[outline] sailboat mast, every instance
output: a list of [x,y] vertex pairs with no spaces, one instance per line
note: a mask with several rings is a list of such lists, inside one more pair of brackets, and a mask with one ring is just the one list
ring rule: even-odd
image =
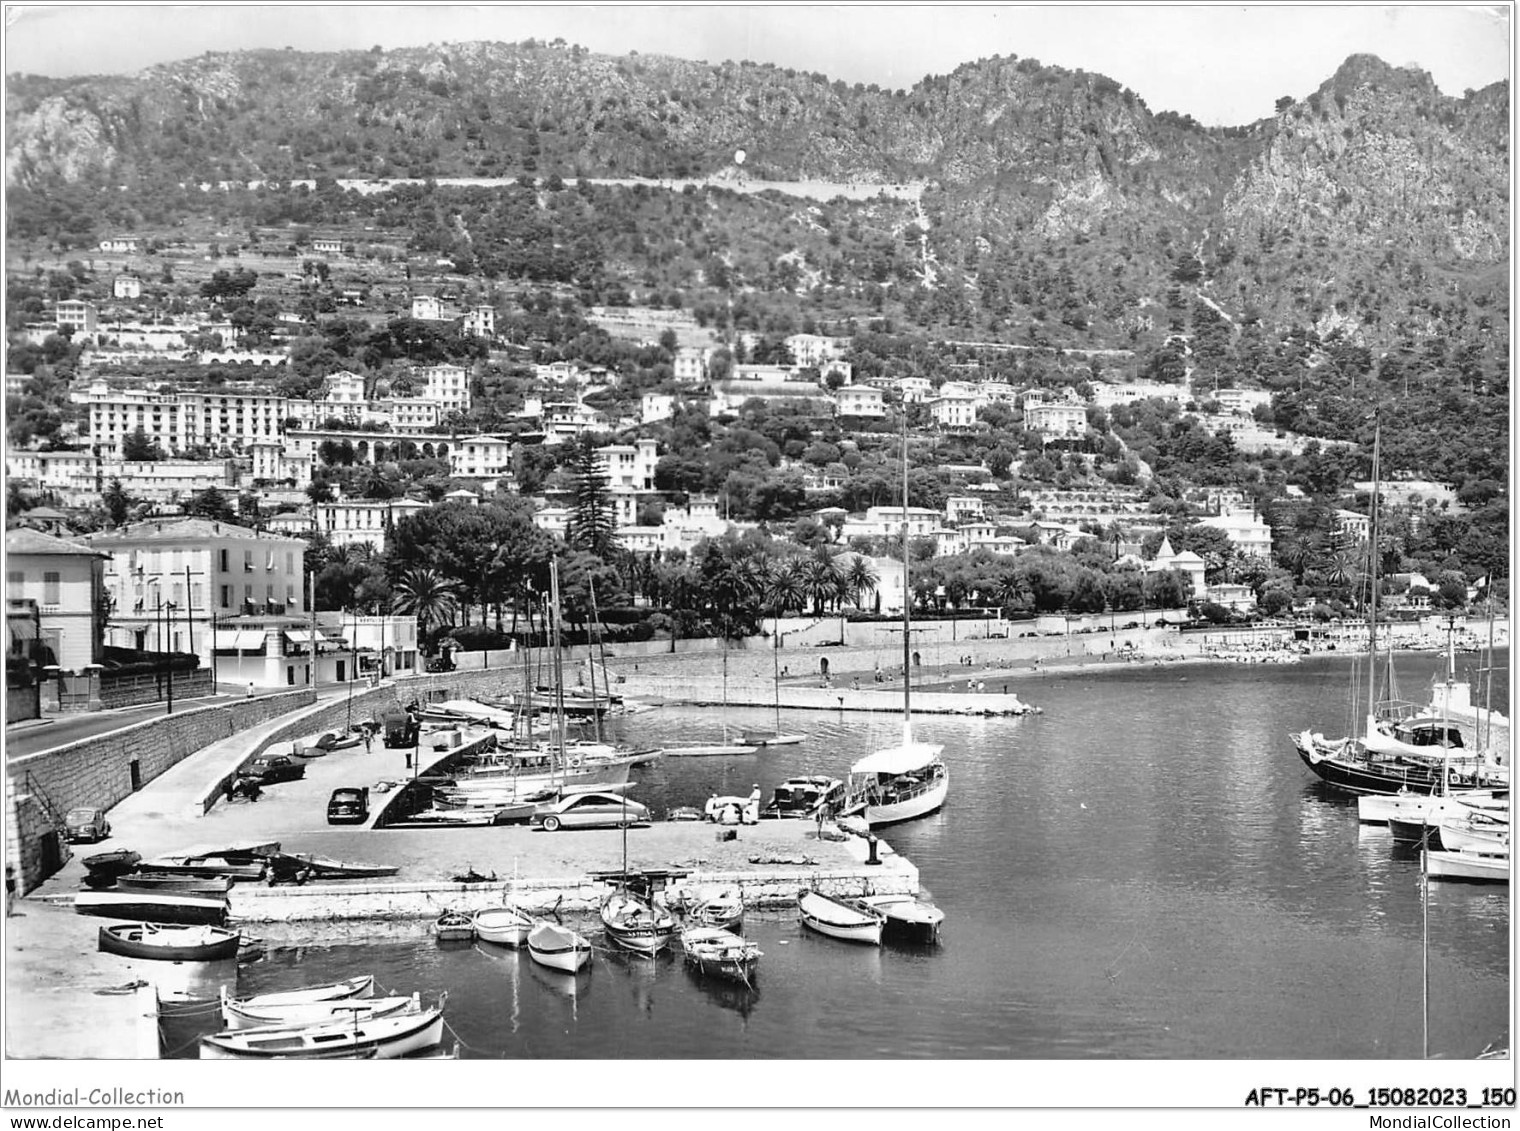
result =
[[1486,588],[1486,613],[1488,620],[1488,641],[1485,668],[1484,713],[1482,717],[1482,734],[1480,738],[1480,758],[1486,757],[1492,742],[1492,676],[1494,664],[1493,644],[1494,636],[1493,605],[1492,599],[1493,581],[1491,573]]
[[557,719],[556,728],[557,756],[555,760],[557,772],[563,774],[565,759],[565,712],[561,642],[561,624],[559,580],[556,560],[551,559],[550,566],[552,614],[553,659]]
[[[602,716],[597,703],[596,680],[595,672],[596,660],[590,648],[590,643],[588,639],[588,669],[590,673],[590,687],[594,722],[597,743],[603,742]],[[593,630],[600,641],[599,612],[597,606],[594,585],[594,577],[588,575],[588,582],[592,615]],[[610,688],[608,688],[609,699],[610,703]]]
[[1370,505],[1369,566],[1370,583],[1368,597],[1369,652],[1367,722],[1369,728],[1376,714],[1376,666],[1378,578],[1379,552],[1380,425],[1375,430],[1372,470],[1372,496]]
[[909,579],[908,464],[907,421],[907,404],[904,400],[902,424],[902,532],[901,536],[903,567],[903,669],[904,673],[903,702],[904,744],[908,742],[908,730],[911,720],[910,614],[911,590]]

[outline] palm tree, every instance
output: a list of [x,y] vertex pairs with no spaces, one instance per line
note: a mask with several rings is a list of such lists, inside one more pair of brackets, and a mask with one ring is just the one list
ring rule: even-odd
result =
[[871,562],[857,553],[852,560],[846,572],[846,578],[852,598],[859,611],[864,596],[875,591],[880,579],[879,574]]
[[822,616],[827,603],[838,600],[841,576],[835,563],[825,547],[820,547],[807,564],[805,576],[807,598],[813,602],[815,616]]
[[415,568],[406,571],[399,576],[393,586],[395,597],[394,606],[396,611],[417,616],[420,637],[425,638],[451,622],[458,608],[458,587],[454,582],[445,578],[439,571],[429,568]]

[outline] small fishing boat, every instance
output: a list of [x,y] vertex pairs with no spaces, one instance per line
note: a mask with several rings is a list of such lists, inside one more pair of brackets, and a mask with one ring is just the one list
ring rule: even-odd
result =
[[384,865],[361,862],[342,861],[309,853],[281,853],[271,858],[271,866],[279,865],[303,870],[312,878],[320,879],[339,878],[376,878],[396,875],[400,870],[399,866]]
[[162,891],[173,891],[225,897],[231,889],[232,881],[229,877],[221,876],[200,877],[180,875],[165,875],[149,873],[134,873],[115,879],[114,890],[121,891],[155,892]]
[[797,897],[801,923],[810,929],[837,939],[876,945],[880,945],[886,918],[883,912],[854,899],[837,898],[817,891],[805,891]]
[[441,914],[433,925],[433,932],[439,941],[464,941],[473,940],[475,936],[475,928],[471,915],[461,912],[450,910]]
[[760,747],[756,745],[724,744],[696,744],[688,746],[664,748],[662,752],[669,757],[706,757],[747,755],[757,753]]
[[311,1002],[296,1002],[258,1006],[231,999],[224,986],[221,992],[221,1014],[229,1031],[267,1027],[290,1027],[363,1021],[405,1013],[421,1013],[419,995],[375,998],[350,998]]
[[674,915],[667,909],[628,891],[617,891],[606,897],[601,904],[600,913],[608,938],[619,947],[638,953],[652,955],[667,945],[676,932],[677,924]]
[[123,891],[115,889],[100,889],[79,892],[73,897],[76,913],[106,916],[120,919],[158,923],[224,925],[228,912],[226,895],[205,895],[193,892],[155,891]]
[[200,1059],[393,1059],[441,1044],[443,1032],[443,1011],[439,1007],[415,1013],[405,1013],[367,1019],[342,1020],[322,1025],[256,1028],[225,1031],[200,1038]]
[[741,733],[740,742],[757,747],[770,747],[799,744],[805,740],[807,735],[799,733],[786,733],[775,731],[745,731]]
[[237,957],[239,950],[240,932],[212,925],[163,926],[153,923],[141,922],[106,925],[99,928],[98,949],[102,952],[132,958],[169,961],[214,961]]
[[530,956],[534,961],[549,968],[572,974],[583,968],[591,960],[592,946],[588,940],[566,927],[540,920],[528,933],[527,944]]
[[726,930],[710,927],[691,927],[681,931],[680,937],[686,961],[703,973],[751,985],[762,953],[758,945]]
[[1508,883],[1510,879],[1510,857],[1508,851],[1500,852],[1481,851],[1472,849],[1462,849],[1449,851],[1428,850],[1425,854],[1425,873],[1432,878],[1456,879],[1494,883]]
[[137,852],[125,849],[121,849],[92,855],[84,858],[83,863],[92,876],[114,877],[130,873],[136,870],[141,860],[141,856]]
[[745,910],[741,888],[736,884],[728,884],[706,891],[699,892],[695,900],[691,901],[687,917],[694,926],[718,929],[738,934],[742,929]]
[[268,873],[267,859],[261,857],[246,861],[230,858],[223,854],[161,856],[144,862],[139,867],[140,871],[149,873],[206,876],[227,876],[236,881],[258,882],[264,880]]
[[938,943],[940,925],[944,919],[944,912],[933,904],[908,894],[863,896],[859,902],[883,913],[886,917],[882,935],[885,939],[924,944]]
[[286,991],[271,992],[236,1000],[233,1004],[252,1009],[293,1004],[368,998],[373,995],[374,975],[364,975],[326,984]]
[[320,736],[314,745],[320,750],[327,752],[355,748],[363,741],[363,736],[357,733],[343,734],[329,732]]
[[476,937],[483,941],[520,948],[526,944],[527,938],[534,925],[534,919],[520,908],[510,905],[478,910],[472,915]]

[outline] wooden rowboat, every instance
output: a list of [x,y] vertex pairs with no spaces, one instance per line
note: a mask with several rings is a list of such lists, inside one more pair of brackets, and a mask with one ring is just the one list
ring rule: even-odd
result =
[[192,892],[157,891],[122,891],[114,889],[80,891],[73,897],[76,913],[107,916],[115,918],[158,923],[223,925],[228,913],[226,895],[209,895]]
[[103,926],[99,929],[98,947],[100,951],[132,958],[169,961],[214,961],[237,957],[240,941],[239,932],[216,926],[162,926],[152,923],[123,923]]
[[885,938],[923,944],[932,944],[938,941],[940,926],[944,919],[944,912],[932,904],[908,894],[864,896],[860,902],[883,913],[886,918],[883,933]]
[[365,998],[372,997],[374,985],[374,975],[363,975],[336,982],[293,990],[272,992],[241,999],[236,1002],[239,1006],[253,1008],[280,1005]]
[[581,969],[591,960],[592,948],[588,940],[568,928],[544,921],[538,921],[529,933],[527,941],[530,957],[536,962],[549,968],[573,974]]
[[419,995],[376,998],[347,998],[326,1001],[260,1005],[252,1005],[229,998],[224,986],[221,996],[222,1019],[230,1031],[266,1027],[290,1027],[363,1021],[405,1013],[421,1013]]
[[440,1007],[419,1012],[321,1025],[230,1030],[201,1038],[200,1059],[394,1059],[441,1044],[443,1032],[443,1013]]
[[839,939],[876,945],[880,944],[885,922],[885,914],[857,900],[836,898],[817,891],[805,891],[797,898],[802,924],[817,932]]
[[117,879],[114,886],[117,891],[157,892],[168,891],[225,897],[229,893],[232,882],[230,878],[224,876],[202,877],[145,873],[134,873]]
[[533,918],[518,907],[510,905],[479,910],[474,913],[473,920],[476,937],[483,941],[516,947],[525,946],[528,934],[534,926]]
[[141,856],[136,852],[124,849],[96,854],[84,858],[83,863],[92,876],[119,876],[135,871],[141,860]]
[[726,930],[707,927],[693,927],[682,931],[680,936],[686,961],[703,973],[751,985],[762,953],[758,945]]
[[467,941],[475,938],[475,926],[472,917],[466,913],[449,910],[440,915],[433,925],[433,932],[439,941]]

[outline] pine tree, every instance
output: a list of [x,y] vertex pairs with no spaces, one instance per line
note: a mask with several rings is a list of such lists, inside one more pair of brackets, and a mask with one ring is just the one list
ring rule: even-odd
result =
[[571,546],[593,553],[607,561],[616,551],[615,520],[607,476],[601,466],[596,449],[588,436],[577,441],[571,465],[575,481],[575,501],[567,528],[567,540]]

